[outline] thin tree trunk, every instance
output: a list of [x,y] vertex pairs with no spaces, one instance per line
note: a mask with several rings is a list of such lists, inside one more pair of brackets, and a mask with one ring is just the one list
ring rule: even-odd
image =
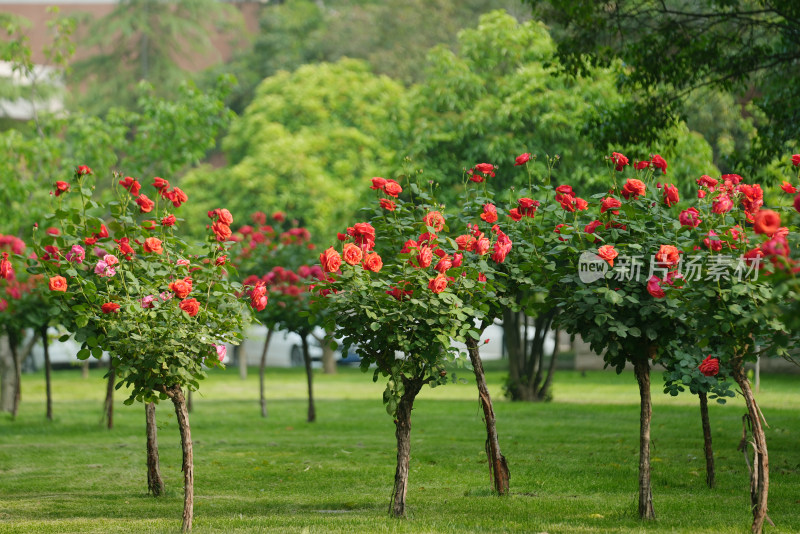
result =
[[0,338],[0,410],[10,413],[13,408],[16,386],[14,376],[14,371],[13,358],[10,351],[10,346],[7,335],[3,334]]
[[107,383],[106,396],[104,404],[104,416],[109,430],[113,429],[113,399],[115,375],[115,370],[112,366],[112,362],[109,362],[110,369],[109,370]]
[[312,376],[311,358],[310,357],[307,337],[305,334],[301,334],[302,346],[305,365],[307,378],[308,392],[308,415],[307,422],[315,422],[316,418],[314,401],[313,397]]
[[496,421],[491,400],[486,383],[482,362],[479,353],[479,348],[476,340],[468,337],[466,343],[473,368],[479,393],[479,399],[483,410],[487,436],[485,445],[491,477],[494,489],[500,495],[507,495],[509,488],[509,481],[510,475],[507,463],[500,449],[496,428]]
[[268,347],[273,333],[273,329],[268,329],[266,335],[260,361],[259,373],[260,395],[260,404],[262,417],[267,418],[267,409],[265,395],[265,371]]
[[234,351],[236,352],[237,356],[237,362],[239,370],[239,376],[241,380],[246,380],[248,370],[247,366],[248,362],[247,359],[247,355],[242,345],[235,345]]
[[49,354],[49,343],[47,331],[48,330],[47,325],[43,325],[40,330],[43,347],[45,371],[46,389],[46,416],[48,420],[53,420],[52,409],[51,371],[51,364]]
[[549,397],[550,390],[555,369],[559,353],[559,332],[557,329],[553,331],[555,340],[547,375],[545,381],[539,392],[539,396],[540,400],[547,400]]
[[[767,445],[761,418],[761,412],[755,400],[743,363],[743,354],[737,352],[732,360],[733,368],[733,377],[739,386],[745,400],[748,411],[747,415],[752,433],[752,440],[750,444],[754,450],[754,460],[750,475],[751,479],[750,486],[751,504],[753,519],[751,530],[752,534],[761,534],[765,520],[769,521],[767,513],[767,507],[769,483],[769,469]],[[741,446],[746,455],[748,445],[745,441]]]
[[715,488],[715,471],[711,431],[709,419],[707,394],[704,392],[699,392],[701,418],[704,441],[704,451],[706,462],[706,483],[709,488]]
[[639,468],[639,498],[638,511],[640,519],[654,520],[655,516],[652,499],[650,453],[650,431],[652,412],[650,385],[650,373],[649,358],[640,356],[634,360],[634,369],[640,392],[640,445]]
[[184,396],[180,386],[175,385],[166,390],[167,394],[173,402],[179,426],[183,454],[182,469],[184,476],[184,506],[182,522],[182,532],[191,531],[193,518],[193,486],[194,482],[193,467],[193,453],[189,417]]
[[11,414],[12,416],[12,421],[16,417],[21,399],[21,362],[19,356],[17,335],[9,331],[8,340],[14,367],[14,394]]
[[397,446],[397,460],[395,480],[390,508],[390,514],[395,517],[404,517],[406,512],[406,498],[409,472],[411,416],[414,401],[423,384],[423,380],[409,380],[403,377],[404,391],[398,404],[395,421]]
[[83,379],[88,379],[89,375],[89,362],[90,361],[86,360],[82,362],[81,371],[81,375]]
[[147,459],[147,468],[148,490],[155,498],[164,494],[164,483],[160,473],[155,408],[155,404],[151,402],[145,405],[146,419]]

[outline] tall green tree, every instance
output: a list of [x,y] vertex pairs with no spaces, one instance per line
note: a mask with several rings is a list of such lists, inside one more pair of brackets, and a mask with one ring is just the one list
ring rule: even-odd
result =
[[239,25],[238,13],[231,5],[213,0],[121,0],[111,13],[94,21],[87,22],[85,35],[80,42],[81,47],[89,51],[89,57],[75,63],[71,82],[82,89],[78,92],[78,103],[90,112],[101,113],[114,106],[132,108],[137,102],[136,86],[143,80],[150,82],[160,96],[168,95],[190,75],[179,65],[179,60],[192,54],[207,53],[213,49],[210,38],[211,30],[231,31]]
[[[357,207],[362,191],[354,186],[385,170],[396,157],[392,141],[398,124],[405,120],[405,90],[387,77],[374,75],[363,62],[345,59],[333,64],[307,65],[292,73],[284,71],[262,82],[252,103],[244,114],[234,122],[222,145],[229,166],[222,169],[204,167],[187,175],[182,183],[197,192],[193,209],[202,212],[212,209],[218,198],[229,198],[230,210],[240,213],[284,211],[290,213],[318,239],[329,239],[346,228],[349,216]],[[203,229],[194,227],[195,234]]]
[[800,137],[800,94],[796,89],[796,81],[800,73],[800,4],[793,0],[659,1],[622,0],[613,2],[574,2],[567,0],[525,0],[539,16],[557,28],[558,54],[561,69],[571,74],[587,75],[597,66],[617,66],[617,85],[635,97],[618,103],[607,102],[590,122],[597,139],[642,142],[651,142],[657,138],[664,125],[685,117],[698,97],[697,89],[711,87],[728,92],[740,100],[751,100],[759,112],[758,135],[749,150],[736,154],[742,168],[765,163],[795,145]]
[[504,9],[519,18],[529,17],[528,9],[516,0],[395,0],[391,2],[376,0],[287,0],[266,5],[262,11],[259,33],[251,48],[220,69],[234,74],[241,82],[229,104],[240,114],[251,100],[260,81],[282,70],[294,70],[306,63],[334,62],[344,57],[362,59],[369,64],[373,72],[386,75],[406,85],[422,81],[425,75],[424,67],[427,51],[435,45],[442,44],[451,48],[455,46],[457,33],[464,28],[474,26],[481,14],[496,9]]

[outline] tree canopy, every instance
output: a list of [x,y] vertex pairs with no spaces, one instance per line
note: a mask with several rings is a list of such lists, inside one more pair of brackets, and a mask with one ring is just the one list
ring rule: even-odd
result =
[[665,125],[688,116],[700,88],[717,88],[736,96],[738,107],[752,101],[754,108],[742,112],[755,115],[758,131],[753,143],[734,157],[731,164],[763,164],[796,145],[800,136],[800,93],[795,88],[800,69],[800,4],[793,0],[658,1],[622,0],[611,2],[574,2],[567,0],[524,0],[534,7],[534,12],[553,26],[558,46],[559,68],[567,73],[585,75],[597,68],[617,65],[617,85],[634,95],[633,99],[604,103],[603,112],[592,117],[590,124],[597,140],[628,142],[653,142]]

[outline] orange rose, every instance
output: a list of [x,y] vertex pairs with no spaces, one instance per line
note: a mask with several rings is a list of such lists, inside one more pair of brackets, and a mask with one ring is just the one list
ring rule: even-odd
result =
[[448,284],[448,279],[444,274],[440,274],[429,281],[428,288],[434,293],[438,294],[444,291]]
[[190,298],[192,299],[187,299],[180,302],[179,306],[181,310],[185,311],[188,315],[192,317],[196,316],[199,311],[200,307],[199,302],[194,298]]
[[667,245],[661,245],[659,252],[654,256],[659,265],[670,267],[678,264],[680,260],[680,251],[675,246]]
[[438,211],[431,211],[424,216],[423,221],[427,226],[434,228],[434,232],[439,232],[443,229],[445,224],[445,220],[442,214]]
[[345,262],[351,265],[355,265],[361,262],[363,255],[360,247],[352,243],[345,243],[343,251],[343,258]]
[[325,272],[336,272],[341,265],[341,257],[337,251],[332,247],[330,247],[320,254],[320,261]]
[[160,239],[153,237],[145,239],[144,243],[143,248],[145,252],[150,253],[163,254],[162,243]]
[[177,298],[185,299],[189,294],[192,290],[192,279],[189,277],[185,277],[187,278],[170,283],[168,287],[174,293]]
[[756,234],[764,234],[771,237],[777,232],[780,227],[781,223],[780,215],[776,211],[766,210],[759,210],[755,215],[753,228]]
[[364,269],[375,272],[379,272],[383,265],[381,257],[376,253],[372,252],[367,254],[364,260]]
[[65,278],[59,275],[50,278],[48,286],[51,291],[58,291],[65,292],[67,289],[67,283]]
[[602,259],[608,262],[611,267],[614,263],[614,258],[618,257],[618,252],[614,249],[613,245],[605,245],[600,247],[599,247],[597,255]]

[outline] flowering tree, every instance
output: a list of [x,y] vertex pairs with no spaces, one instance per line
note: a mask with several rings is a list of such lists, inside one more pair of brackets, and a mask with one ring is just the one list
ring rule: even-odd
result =
[[[30,352],[40,330],[46,327],[48,319],[47,308],[43,303],[42,293],[38,289],[42,282],[41,276],[31,276],[26,271],[24,254],[26,246],[22,240],[14,236],[0,234],[0,249],[3,253],[0,257],[0,327],[2,327],[2,336],[7,342],[8,351],[0,347],[0,408],[11,413],[12,417],[16,417],[21,396],[21,369],[22,363]],[[52,419],[52,409],[49,378],[49,361],[46,361],[47,379],[47,418]],[[26,345],[21,345],[28,328],[33,328],[36,333]]]
[[[310,241],[310,234],[308,230],[297,225],[297,221],[288,221],[285,212],[274,212],[271,217],[271,224],[267,224],[267,216],[262,212],[256,212],[251,217],[255,226],[243,225],[233,237],[241,243],[234,260],[250,294],[263,294],[261,304],[254,311],[259,321],[268,328],[260,360],[260,400],[262,417],[266,417],[267,413],[264,392],[264,376],[268,346],[274,329],[281,328],[298,334],[301,338],[308,388],[308,421],[312,423],[315,419],[315,408],[313,398],[313,377],[307,339],[320,318],[308,315],[311,294],[309,286],[324,276],[319,265],[310,265],[314,261],[311,256],[316,247]],[[276,305],[267,307],[266,302],[270,297]]]
[[[362,358],[362,371],[375,366],[374,381],[381,375],[388,379],[383,398],[388,413],[396,420],[397,464],[390,514],[404,516],[409,464],[411,412],[415,398],[425,384],[440,385],[447,382],[446,363],[464,364],[451,344],[452,340],[464,342],[473,348],[481,333],[475,324],[487,318],[482,298],[493,296],[494,282],[486,260],[492,251],[495,262],[507,254],[511,247],[498,227],[488,235],[476,227],[456,238],[447,237],[450,228],[430,190],[421,185],[421,180],[407,178],[402,187],[397,181],[375,177],[372,186],[380,195],[368,222],[357,223],[340,235],[341,249],[330,247],[320,255],[322,267],[331,277],[320,284],[322,299],[314,309],[327,308],[330,312],[329,324],[335,323],[346,347],[356,345]],[[507,491],[507,467],[504,485],[495,483],[499,492]],[[408,200],[399,196],[406,187]],[[497,456],[505,463],[497,448]]]
[[168,399],[173,402],[179,426],[183,451],[184,493],[183,531],[191,529],[193,514],[193,452],[186,400],[182,388],[197,389],[207,367],[220,365],[224,349],[223,342],[237,343],[241,340],[242,305],[236,294],[242,287],[227,280],[227,243],[231,235],[232,215],[224,208],[211,213],[210,235],[203,252],[198,254],[175,235],[175,226],[179,221],[173,212],[189,198],[179,187],[171,187],[166,179],[155,177],[153,199],[141,190],[140,181],[115,174],[113,185],[117,199],[103,206],[91,198],[94,190],[91,168],[80,166],[75,171],[71,182],[56,182],[54,195],[55,211],[46,220],[60,227],[61,235],[45,235],[36,243],[41,265],[31,267],[32,272],[41,272],[49,278],[49,289],[62,297],[56,300],[62,322],[82,345],[78,358],[100,357],[104,351],[109,351],[117,377],[117,388],[126,387],[130,390],[125,405],[138,401],[148,403]]

